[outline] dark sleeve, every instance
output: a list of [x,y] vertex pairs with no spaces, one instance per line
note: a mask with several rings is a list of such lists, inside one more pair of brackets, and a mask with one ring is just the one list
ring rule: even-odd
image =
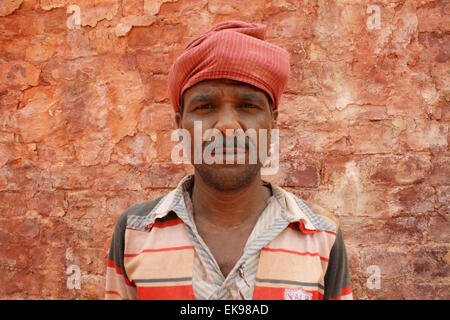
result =
[[129,281],[124,266],[125,233],[126,229],[128,216],[133,215],[147,215],[153,207],[158,203],[161,197],[154,200],[136,204],[131,207],[120,215],[116,223],[112,238],[108,254],[106,277],[105,299],[137,299],[137,290],[134,284]]
[[115,266],[122,269],[125,277],[126,275],[124,269],[124,260],[123,256],[124,250],[124,242],[125,232],[129,210],[127,210],[120,215],[116,223],[111,241],[111,244],[109,249],[108,258],[109,261],[113,261]]
[[335,242],[330,253],[329,262],[325,276],[324,283],[324,299],[327,300],[331,299],[344,300],[353,299],[352,293],[352,289],[350,281],[349,267],[347,255],[341,229],[339,228],[337,232]]

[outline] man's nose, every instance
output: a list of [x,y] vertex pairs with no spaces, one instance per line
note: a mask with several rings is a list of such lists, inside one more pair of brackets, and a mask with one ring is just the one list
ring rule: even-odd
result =
[[238,115],[234,108],[230,106],[225,106],[220,109],[218,113],[218,117],[214,127],[220,131],[225,135],[232,135],[235,130],[243,129],[239,121]]

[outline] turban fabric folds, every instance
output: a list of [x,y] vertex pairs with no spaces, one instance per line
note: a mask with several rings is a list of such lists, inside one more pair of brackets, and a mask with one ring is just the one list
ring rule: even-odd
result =
[[199,37],[190,42],[183,53],[179,56],[170,69],[168,83],[169,97],[176,113],[180,111],[180,99],[184,91],[203,80],[224,78],[243,82],[254,86],[266,92],[273,101],[273,108],[276,109],[289,77],[290,69],[288,52],[277,46],[264,41],[266,26],[262,24],[248,23],[240,21],[226,21],[216,25]]

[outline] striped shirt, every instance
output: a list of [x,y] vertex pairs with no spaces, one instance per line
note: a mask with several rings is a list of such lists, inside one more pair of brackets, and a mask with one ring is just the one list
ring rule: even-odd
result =
[[157,219],[164,219],[170,214],[175,214],[183,223],[194,248],[194,253],[192,277],[192,285],[194,293],[196,299],[204,300],[209,299],[248,300],[253,298],[255,282],[264,280],[256,278],[262,250],[271,250],[268,246],[280,233],[293,223],[299,221],[299,217],[305,222],[304,226],[306,230],[314,230],[318,227],[331,233],[337,237],[331,251],[327,253],[326,263],[328,263],[327,272],[325,276],[325,286],[319,285],[321,292],[325,291],[324,298],[352,298],[346,254],[341,232],[330,220],[314,214],[305,203],[297,198],[294,199],[300,210],[294,213],[286,209],[287,200],[285,191],[278,187],[267,182],[262,183],[271,190],[271,195],[247,241],[242,255],[225,279],[216,260],[198,232],[194,220],[194,212],[191,197],[194,175],[183,178],[176,189],[166,196],[141,204],[135,205],[124,213],[119,219],[113,237],[109,254],[107,273],[106,298],[118,298],[133,299],[138,297],[134,283],[128,279],[124,263],[124,243],[127,237],[125,234],[127,230],[143,230],[149,225],[153,225]]
[[[174,210],[187,226],[189,235],[194,244],[195,249],[193,281],[194,292],[197,299],[246,299],[248,300],[252,298],[254,283],[259,260],[260,250],[270,241],[283,230],[287,227],[290,221],[284,214],[285,210],[282,196],[277,189],[272,189],[272,196],[267,203],[266,207],[260,215],[256,224],[245,246],[243,254],[226,278],[222,274],[218,265],[215,259],[206,245],[198,233],[193,218],[193,208],[189,192],[192,187],[192,181],[191,176],[182,184],[183,196],[180,200],[179,210]],[[270,184],[266,184],[270,189]]]

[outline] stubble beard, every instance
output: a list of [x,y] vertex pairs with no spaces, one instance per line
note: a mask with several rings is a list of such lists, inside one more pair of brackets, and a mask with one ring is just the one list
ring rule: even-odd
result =
[[221,191],[232,191],[241,189],[251,184],[260,172],[261,165],[259,162],[256,164],[247,164],[231,166],[216,166],[204,164],[198,164],[194,165],[195,170],[206,184],[215,189]]

